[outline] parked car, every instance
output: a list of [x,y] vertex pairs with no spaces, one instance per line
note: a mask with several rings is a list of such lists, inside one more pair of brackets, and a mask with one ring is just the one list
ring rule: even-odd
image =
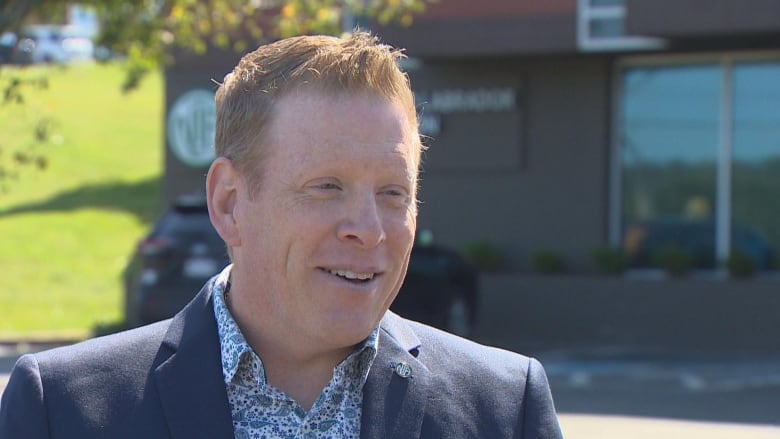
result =
[[95,55],[96,49],[89,29],[77,26],[70,25],[62,27],[62,45],[67,55],[68,62],[79,61],[86,61],[95,59]]
[[47,63],[54,63],[59,64],[67,62],[68,55],[64,48],[62,43],[64,38],[61,31],[61,26],[47,25],[33,25],[22,28],[17,46],[16,61],[20,63],[28,63],[32,64]]
[[478,301],[478,274],[475,268],[456,251],[433,243],[428,230],[423,230],[418,236],[412,251],[406,277],[400,291],[391,308],[395,312],[410,319],[421,321],[459,335],[467,336],[471,335],[475,324]]
[[[206,281],[229,263],[224,243],[214,229],[209,219],[206,205],[202,197],[182,197],[161,216],[147,236],[140,241],[124,273],[125,293],[125,316],[128,325],[132,327],[168,318],[182,308],[201,288]],[[478,283],[476,270],[455,251],[432,243],[429,232],[421,234],[413,249],[406,279],[391,309],[403,316],[424,322],[464,336],[470,335],[475,323]]]
[[22,64],[29,64],[50,63],[61,64],[73,61],[94,59],[94,43],[86,33],[77,27],[57,25],[30,25],[24,27],[21,32],[15,49],[14,62]]
[[14,60],[18,38],[16,34],[12,32],[3,32],[0,36],[0,64],[11,64]]

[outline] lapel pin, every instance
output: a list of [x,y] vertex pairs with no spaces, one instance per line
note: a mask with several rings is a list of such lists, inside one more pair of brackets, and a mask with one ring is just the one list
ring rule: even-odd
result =
[[411,376],[412,372],[412,368],[405,362],[401,362],[397,364],[396,364],[394,368],[394,371],[399,377],[404,378],[408,378]]

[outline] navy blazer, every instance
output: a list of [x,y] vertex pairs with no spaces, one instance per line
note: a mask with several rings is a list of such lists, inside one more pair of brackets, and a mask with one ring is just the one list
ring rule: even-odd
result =
[[[0,439],[49,438],[187,438],[233,438],[232,420],[221,368],[219,340],[211,300],[213,278],[184,309],[170,320],[65,347],[21,357],[14,368],[0,404]],[[381,323],[378,353],[364,388],[361,428],[361,438],[562,438],[545,373],[538,361],[508,351],[487,347],[405,319],[388,311]],[[405,378],[395,372],[395,364],[406,363],[411,367],[411,375]]]

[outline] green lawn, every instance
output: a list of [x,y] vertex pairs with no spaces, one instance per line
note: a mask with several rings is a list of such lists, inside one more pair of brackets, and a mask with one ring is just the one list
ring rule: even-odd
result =
[[60,68],[39,68],[13,71],[3,66],[0,73],[4,77],[21,74],[27,77],[47,76],[49,84],[46,90],[26,90],[24,106],[7,104],[0,107],[0,163],[8,164],[14,151],[23,150],[32,143],[35,124],[41,118],[51,118],[53,127],[50,139],[41,149],[48,163],[45,171],[24,167],[17,179],[6,180],[0,199],[0,340],[18,337],[87,336],[96,325],[112,324],[120,321],[122,312],[121,273],[134,246],[159,211],[159,190],[162,167],[162,121],[163,87],[161,74],[146,79],[140,90],[127,94],[120,92],[122,73],[118,66],[84,64]]

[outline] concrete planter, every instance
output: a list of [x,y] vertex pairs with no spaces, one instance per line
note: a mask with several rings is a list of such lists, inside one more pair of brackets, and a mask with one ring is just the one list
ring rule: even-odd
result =
[[556,348],[623,347],[633,349],[669,349],[697,351],[720,351],[780,353],[780,280],[756,278],[744,280],[684,278],[653,280],[614,276],[507,274],[482,274],[481,279],[479,318],[474,337],[480,341],[522,351]]

